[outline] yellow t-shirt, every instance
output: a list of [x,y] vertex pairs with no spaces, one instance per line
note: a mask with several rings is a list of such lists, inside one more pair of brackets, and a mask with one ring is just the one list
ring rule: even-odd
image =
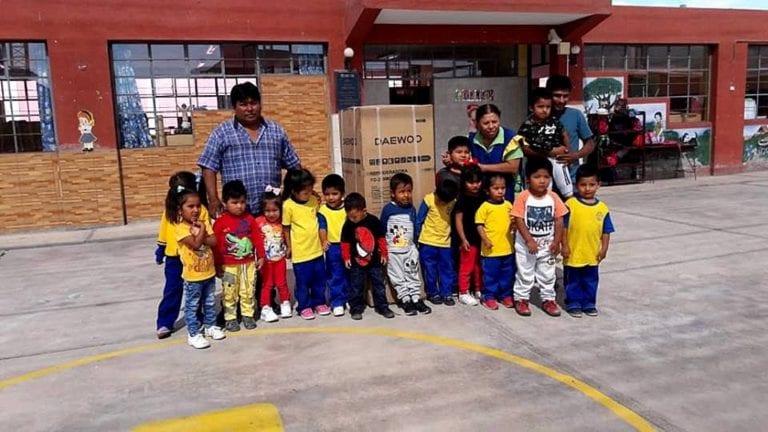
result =
[[[182,279],[191,282],[204,281],[215,276],[214,256],[211,248],[206,245],[202,245],[199,250],[193,250],[179,241],[190,236],[191,223],[181,222],[177,224],[173,224],[174,230],[174,238],[178,245],[178,252],[183,266]],[[209,223],[205,223],[206,236],[213,236],[213,231]]]
[[475,215],[475,223],[483,226],[487,237],[493,245],[491,249],[482,248],[481,252],[481,256],[486,257],[499,257],[509,255],[513,253],[513,237],[511,233],[512,226],[511,215],[512,205],[509,201],[505,200],[501,203],[493,203],[486,201],[479,207]]
[[[178,245],[175,234],[175,225],[167,221],[165,212],[164,210],[161,219],[158,233],[157,242],[160,245],[165,245],[165,256],[175,257],[179,255],[178,250]],[[209,213],[205,207],[201,206],[199,218],[206,226],[206,228],[212,230]]]
[[306,203],[302,204],[298,203],[291,198],[285,201],[283,207],[282,224],[290,229],[290,235],[292,259],[292,263],[299,263],[309,261],[321,256],[323,252],[319,236],[319,226],[317,214],[318,210],[318,201],[313,195]]
[[597,257],[601,244],[602,234],[611,234],[614,230],[607,205],[598,200],[595,204],[587,204],[575,197],[570,197],[565,204],[569,209],[569,213],[566,218],[567,237],[571,255],[565,262],[566,266],[575,267],[594,266],[598,265]]
[[341,233],[342,228],[346,220],[346,212],[343,205],[338,209],[332,209],[325,204],[320,207],[319,212],[325,218],[327,226],[327,233],[328,241],[332,243],[340,243]]
[[456,200],[446,203],[440,202],[436,197],[434,193],[429,193],[424,198],[419,211],[419,219],[424,221],[421,227],[418,242],[422,244],[438,247],[450,247],[451,241],[450,237],[451,233],[451,214]]

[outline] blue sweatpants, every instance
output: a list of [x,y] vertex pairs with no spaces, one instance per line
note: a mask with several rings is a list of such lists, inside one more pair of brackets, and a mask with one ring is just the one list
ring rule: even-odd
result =
[[344,306],[347,301],[347,287],[349,283],[349,274],[342,260],[340,243],[331,243],[329,248],[325,255],[326,278],[329,289],[329,298],[331,307]]
[[483,280],[483,286],[482,290],[483,300],[501,300],[512,297],[512,291],[513,281],[515,280],[516,266],[514,254],[497,257],[480,257]]
[[566,310],[570,311],[575,310],[596,308],[596,299],[599,279],[598,266],[593,266],[575,267],[565,266],[564,269],[566,302]]
[[184,290],[183,287],[182,272],[183,268],[179,256],[166,256],[164,269],[165,279],[165,284],[163,292],[163,296],[158,306],[157,319],[156,324],[158,329],[164,327],[172,331],[179,314]]
[[320,305],[326,304],[325,292],[326,286],[326,279],[324,259],[321,256],[312,260],[299,263],[293,263],[293,268],[296,281],[294,295],[297,302],[297,309],[299,312],[307,308],[313,308]]
[[450,247],[437,247],[423,244],[419,244],[419,255],[421,262],[421,267],[424,275],[425,283],[425,289],[428,297],[439,296],[444,297],[448,297],[452,296],[453,287],[456,283],[456,276],[453,255]]

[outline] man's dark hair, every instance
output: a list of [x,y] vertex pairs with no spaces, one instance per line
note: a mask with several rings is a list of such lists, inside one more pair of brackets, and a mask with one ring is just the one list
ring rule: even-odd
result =
[[547,81],[546,88],[552,92],[559,90],[566,90],[570,92],[572,89],[572,83],[569,77],[564,75],[551,75]]
[[532,174],[541,169],[545,169],[551,177],[553,174],[553,167],[551,162],[547,158],[539,156],[532,156],[528,157],[525,165],[525,169],[526,177],[530,178]]
[[353,192],[346,196],[344,200],[344,207],[345,211],[354,210],[364,210],[366,207],[366,201],[364,196],[357,192]]
[[534,106],[537,101],[541,99],[542,100],[552,100],[552,93],[549,89],[541,87],[537,87],[532,90],[529,96],[529,105],[530,107]]
[[390,179],[390,191],[394,193],[398,186],[402,184],[407,185],[413,185],[413,181],[410,175],[400,172],[402,173],[397,173],[393,175]]
[[468,137],[460,135],[461,136],[455,136],[451,138],[448,142],[448,151],[450,152],[454,151],[457,147],[467,147],[467,149],[470,149],[470,145],[471,143]]
[[345,183],[344,178],[337,174],[329,174],[322,180],[321,185],[321,189],[323,192],[327,189],[331,188],[338,190],[343,196],[345,193]]
[[259,89],[253,83],[249,82],[243,82],[245,83],[238,84],[232,87],[230,95],[231,103],[233,108],[236,107],[239,102],[243,102],[249,99],[257,102],[261,102],[261,97]]
[[231,199],[238,199],[246,196],[247,192],[245,187],[242,181],[238,180],[234,180],[228,182],[223,185],[222,190],[222,197],[223,203]]
[[443,202],[449,202],[453,200],[458,196],[459,188],[458,184],[454,179],[446,178],[441,180],[436,189],[435,194],[438,199]]
[[594,177],[599,181],[599,177],[598,170],[594,166],[587,164],[579,166],[576,172],[575,179],[577,183],[581,178]]

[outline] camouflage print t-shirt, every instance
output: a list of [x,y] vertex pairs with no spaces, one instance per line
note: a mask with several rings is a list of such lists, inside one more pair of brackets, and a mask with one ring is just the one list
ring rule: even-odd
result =
[[536,122],[530,116],[519,128],[518,134],[523,136],[526,144],[535,151],[546,155],[554,148],[563,145],[563,127],[559,120],[553,117],[549,117],[542,122]]

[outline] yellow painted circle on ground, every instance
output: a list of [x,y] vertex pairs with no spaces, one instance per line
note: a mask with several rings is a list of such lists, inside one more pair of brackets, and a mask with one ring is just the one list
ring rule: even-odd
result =
[[[414,340],[462,349],[506,361],[546,376],[578,391],[611,411],[621,419],[639,431],[655,431],[654,426],[638,414],[581,380],[525,358],[481,345],[449,338],[420,333],[376,328],[330,327],[328,328],[292,328],[260,329],[255,331],[240,333],[229,333],[227,337],[241,337],[255,335],[318,333],[332,333],[382,336]],[[104,360],[131,354],[146,352],[164,347],[186,344],[184,339],[180,338],[175,340],[163,341],[86,357],[45,368],[12,378],[0,381],[0,390],[28,381],[66,370]]]

